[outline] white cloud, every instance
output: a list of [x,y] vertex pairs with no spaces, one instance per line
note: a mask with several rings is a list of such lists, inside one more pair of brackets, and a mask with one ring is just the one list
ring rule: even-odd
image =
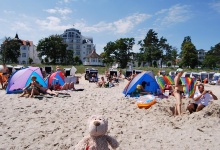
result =
[[177,4],[177,5],[170,7],[172,8],[167,9],[163,9],[157,12],[155,15],[158,16],[158,17],[155,22],[155,25],[158,25],[162,27],[166,27],[174,24],[187,21],[187,20],[192,17],[191,16],[190,6],[186,5],[181,5]]
[[15,14],[15,12],[13,11],[4,10],[3,13],[8,14]]
[[220,1],[217,2],[208,4],[212,7],[210,8],[212,8],[219,13],[220,13]]
[[113,32],[118,34],[122,34],[126,33],[130,31],[137,25],[149,18],[151,17],[150,15],[146,14],[134,14],[125,18],[123,18],[113,22],[107,23],[103,21],[100,22],[92,26],[87,26],[84,20],[81,20],[81,22],[77,22],[75,25],[75,27],[79,28],[85,32],[96,32],[109,31],[113,31]]
[[0,22],[5,23],[8,21],[5,19],[1,19],[0,17]]
[[66,30],[66,29],[71,27],[73,25],[61,25],[61,19],[57,17],[52,16],[48,16],[46,20],[36,20],[36,22],[40,27],[40,28],[44,30],[44,29],[48,30],[57,31],[62,31]]
[[63,15],[69,14],[72,13],[72,10],[68,8],[61,8],[55,7],[57,8],[44,10],[47,12],[51,14],[56,14],[57,13]]
[[18,31],[21,30],[26,31],[30,31],[31,29],[28,25],[23,22],[17,22],[13,23],[12,27],[11,25],[12,30]]

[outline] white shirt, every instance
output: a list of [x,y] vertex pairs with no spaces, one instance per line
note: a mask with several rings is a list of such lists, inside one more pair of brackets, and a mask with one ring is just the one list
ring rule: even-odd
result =
[[[207,93],[203,95],[199,100],[195,101],[195,104],[201,104],[205,106],[207,106],[212,99],[213,99],[212,95],[208,93]],[[195,98],[201,95],[201,93],[200,92],[196,92],[194,95],[194,99]]]

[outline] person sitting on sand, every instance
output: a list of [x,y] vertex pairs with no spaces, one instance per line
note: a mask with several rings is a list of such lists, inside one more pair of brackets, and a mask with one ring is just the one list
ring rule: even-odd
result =
[[97,83],[98,87],[104,87],[106,83],[105,79],[103,78],[105,77],[101,77],[101,80],[98,82]]
[[147,82],[145,81],[143,81],[140,86],[140,94],[147,95],[145,94],[149,94],[151,93],[146,90],[145,89]]
[[106,69],[105,73],[105,77],[108,78],[109,77],[109,73]]
[[89,81],[93,82],[97,82],[97,75],[94,73],[92,73],[91,78],[91,80]]
[[5,89],[6,91],[7,85],[8,85],[11,74],[10,70],[9,73],[6,75],[7,79],[4,83],[3,81],[3,89]]
[[201,79],[199,75],[197,78],[197,84],[200,84],[201,83]]
[[108,81],[105,85],[105,87],[114,87],[115,85],[112,81],[114,80],[110,77],[109,76]]
[[115,73],[114,73],[112,77],[114,83],[119,83],[118,77],[117,77]]
[[129,82],[130,81],[133,79],[133,76],[131,72],[126,78]]
[[151,93],[146,90],[145,89],[147,83],[145,82],[147,81],[143,81],[142,83],[137,85],[135,90],[132,92],[131,96],[134,97],[132,96],[139,97],[141,95],[146,95]]
[[219,99],[216,97],[217,96],[213,94],[212,91],[208,90],[204,90],[204,86],[203,84],[199,84],[198,87],[198,92],[194,94],[194,96],[193,100],[195,101],[194,103],[190,103],[187,107],[187,111],[188,109],[190,113],[197,112],[201,110],[209,104],[209,103],[212,99],[217,100]]
[[39,95],[40,94],[39,89],[39,88],[34,84],[39,82],[36,81],[36,76],[32,76],[31,79],[32,80],[29,85],[24,88],[23,89],[23,93],[18,97],[22,97],[26,94],[30,95],[28,96],[32,98],[34,95]]
[[7,64],[2,63],[4,64],[2,64],[3,68],[1,71],[2,72],[0,76],[0,82],[2,86],[2,89],[4,89],[4,84],[7,80],[8,78],[9,70],[6,65]]

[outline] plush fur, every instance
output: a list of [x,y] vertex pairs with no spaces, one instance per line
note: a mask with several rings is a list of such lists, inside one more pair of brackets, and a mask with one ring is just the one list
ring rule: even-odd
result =
[[114,149],[116,149],[119,145],[119,144],[113,137],[106,135],[106,133],[108,129],[108,120],[106,119],[102,116],[94,116],[90,117],[90,118],[88,122],[89,124],[89,135],[85,137],[75,146],[75,150],[109,150],[109,145]]

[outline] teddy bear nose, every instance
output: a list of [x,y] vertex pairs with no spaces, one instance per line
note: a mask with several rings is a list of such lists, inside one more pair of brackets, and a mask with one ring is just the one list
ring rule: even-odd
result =
[[100,122],[96,121],[94,121],[94,125],[97,126],[101,125],[100,124]]

